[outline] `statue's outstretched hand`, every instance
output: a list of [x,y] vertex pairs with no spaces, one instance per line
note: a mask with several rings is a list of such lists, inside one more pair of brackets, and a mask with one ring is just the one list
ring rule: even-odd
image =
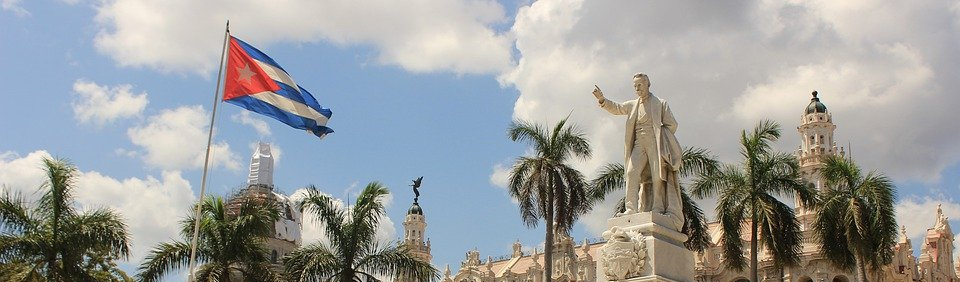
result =
[[595,85],[595,88],[592,93],[596,98],[597,100],[601,100],[601,102],[604,98],[602,91],[600,90],[598,86]]

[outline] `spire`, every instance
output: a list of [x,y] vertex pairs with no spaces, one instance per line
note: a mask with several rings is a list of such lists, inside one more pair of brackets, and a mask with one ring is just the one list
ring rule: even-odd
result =
[[900,239],[900,243],[903,244],[909,244],[910,242],[910,241],[905,229],[905,225],[901,225]]
[[258,142],[258,145],[253,154],[250,164],[250,170],[248,178],[248,184],[251,185],[257,185],[255,184],[265,185],[269,187],[273,187],[273,174],[274,160],[269,143]]

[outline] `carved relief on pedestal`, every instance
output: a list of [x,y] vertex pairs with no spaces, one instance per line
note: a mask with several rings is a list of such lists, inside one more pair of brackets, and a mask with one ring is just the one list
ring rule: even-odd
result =
[[629,232],[622,230],[618,227],[614,226],[609,230],[604,232],[603,236],[607,241],[600,249],[600,261],[604,275],[606,275],[607,280],[622,280],[639,276],[646,264],[647,260],[647,250],[645,236],[635,232]]

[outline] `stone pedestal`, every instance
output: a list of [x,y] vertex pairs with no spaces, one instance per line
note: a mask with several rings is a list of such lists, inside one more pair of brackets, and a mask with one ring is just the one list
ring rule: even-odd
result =
[[[608,219],[608,231],[603,233],[608,242],[599,251],[597,270],[597,281],[618,281],[641,282],[655,281],[676,282],[694,282],[694,252],[687,250],[682,243],[687,239],[686,235],[670,228],[673,224],[669,217],[657,213],[643,212]],[[624,270],[624,254],[630,254],[634,259],[627,261],[636,261],[635,265],[628,265],[629,271]]]

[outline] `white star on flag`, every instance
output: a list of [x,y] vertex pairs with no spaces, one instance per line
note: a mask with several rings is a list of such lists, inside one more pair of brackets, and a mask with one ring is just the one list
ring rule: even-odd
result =
[[238,81],[242,81],[247,80],[249,83],[249,81],[256,73],[251,70],[250,69],[248,64],[244,64],[242,68],[238,68],[239,74],[239,76]]

